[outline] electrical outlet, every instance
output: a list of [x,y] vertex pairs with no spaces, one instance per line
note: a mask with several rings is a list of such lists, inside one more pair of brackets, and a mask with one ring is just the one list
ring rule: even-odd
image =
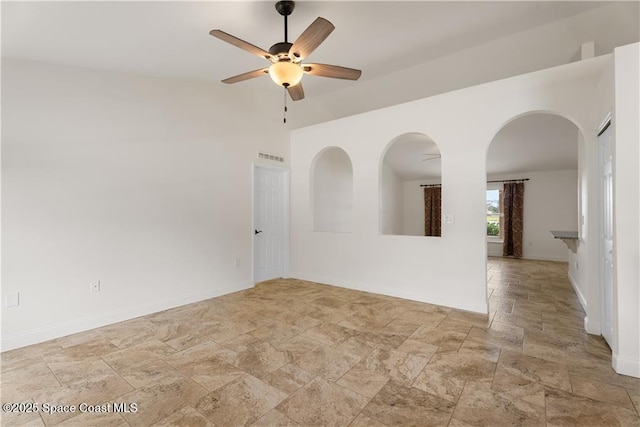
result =
[[240,258],[236,258],[234,262],[234,266],[236,269],[240,268]]
[[90,292],[93,293],[100,292],[101,288],[100,287],[100,280],[95,280],[97,281],[94,281],[89,284]]

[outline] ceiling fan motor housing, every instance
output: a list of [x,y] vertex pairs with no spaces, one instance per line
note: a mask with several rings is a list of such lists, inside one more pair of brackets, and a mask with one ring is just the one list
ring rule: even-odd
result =
[[285,42],[280,42],[275,44],[269,48],[269,53],[280,60],[282,59],[289,58],[288,54],[291,47],[293,43]]

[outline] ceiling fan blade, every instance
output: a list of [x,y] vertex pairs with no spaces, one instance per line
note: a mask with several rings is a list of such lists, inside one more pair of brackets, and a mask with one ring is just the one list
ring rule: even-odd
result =
[[215,29],[217,30],[211,30],[209,34],[219,39],[231,44],[244,50],[255,55],[259,56],[271,61],[275,59],[270,53],[254,45],[229,34],[223,31]]
[[324,41],[335,28],[333,24],[324,18],[318,17],[297,39],[290,48],[289,53],[290,58],[297,60],[306,58]]
[[352,80],[358,80],[361,75],[361,70],[344,67],[340,66],[323,64],[304,64],[303,67],[305,72],[312,75],[324,77]]
[[292,100],[295,101],[300,100],[304,98],[304,91],[302,86],[301,82],[293,86],[288,87],[287,90]]
[[257,77],[268,74],[268,68],[261,69],[255,70],[238,75],[222,80],[223,83],[231,84]]

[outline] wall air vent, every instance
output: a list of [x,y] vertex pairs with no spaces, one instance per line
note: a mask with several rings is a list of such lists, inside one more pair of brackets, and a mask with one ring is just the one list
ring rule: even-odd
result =
[[284,158],[280,156],[275,155],[259,151],[258,154],[258,158],[260,159],[274,161],[282,163],[284,162]]

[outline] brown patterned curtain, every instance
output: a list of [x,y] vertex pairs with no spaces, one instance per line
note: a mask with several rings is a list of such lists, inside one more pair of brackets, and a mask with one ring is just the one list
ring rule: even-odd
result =
[[441,236],[441,186],[436,187],[424,187],[425,223],[425,236]]
[[522,257],[523,216],[524,186],[524,182],[505,182],[503,192],[504,227],[503,234],[503,256],[512,256],[518,258]]

